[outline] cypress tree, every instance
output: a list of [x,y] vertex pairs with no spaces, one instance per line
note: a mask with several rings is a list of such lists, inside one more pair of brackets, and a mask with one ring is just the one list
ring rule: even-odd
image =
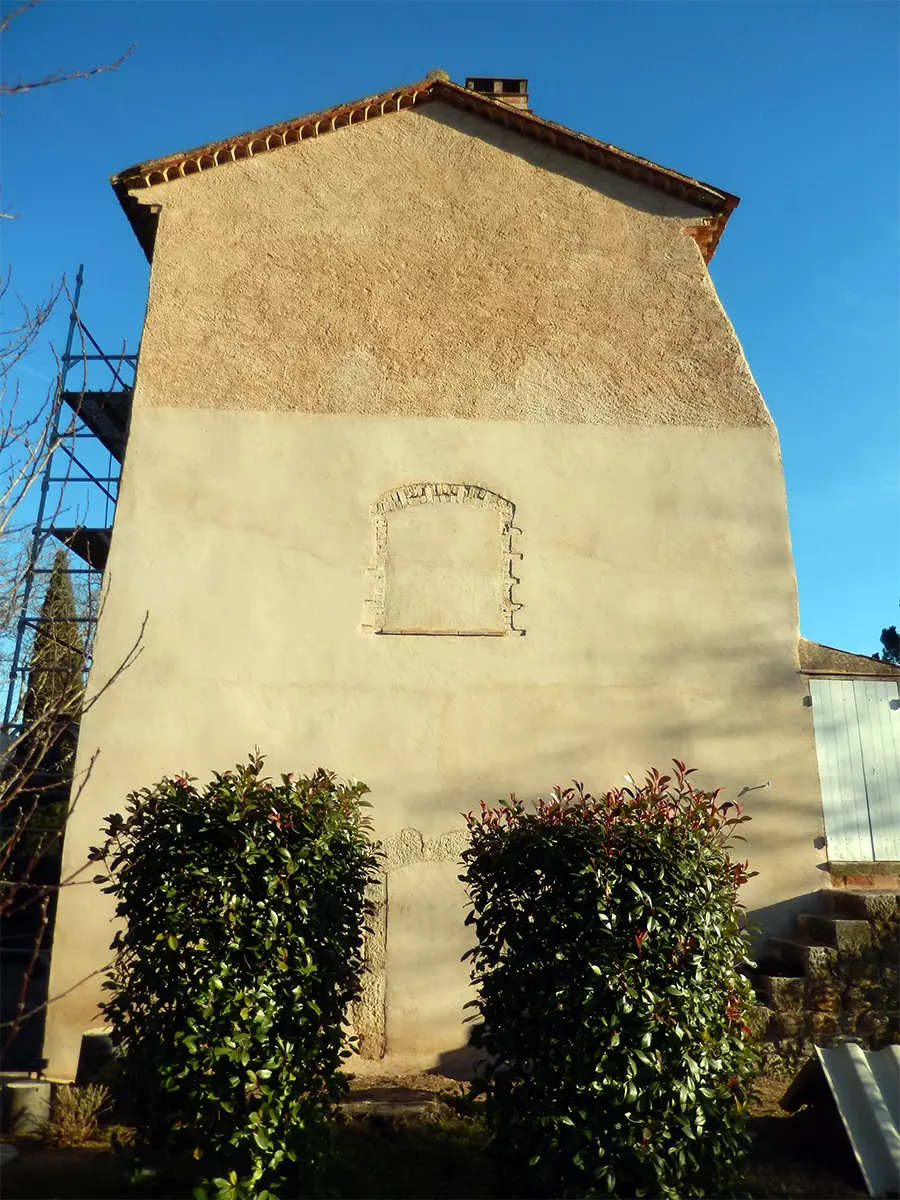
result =
[[61,829],[68,811],[77,739],[77,726],[84,695],[85,643],[69,572],[67,553],[61,549],[56,554],[32,644],[23,709],[23,739],[15,755],[25,783],[19,802],[29,807],[37,797],[38,806],[17,848],[18,853],[30,854],[42,839],[48,854],[59,855],[59,839],[46,836],[42,831]]
[[39,723],[77,720],[84,693],[83,679],[85,644],[79,621],[71,579],[67,569],[67,552],[61,549],[56,554],[34,637],[30,659],[23,717],[26,729],[30,729]]

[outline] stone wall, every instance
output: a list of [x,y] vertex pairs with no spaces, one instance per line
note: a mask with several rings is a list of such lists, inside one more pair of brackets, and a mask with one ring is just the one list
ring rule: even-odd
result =
[[754,981],[759,999],[752,1024],[755,1037],[777,1056],[788,1058],[809,1052],[814,1045],[826,1046],[837,1040],[856,1039],[872,1049],[900,1041],[900,892],[887,889],[865,891],[836,888],[820,892],[824,912],[797,915],[795,936],[770,939],[771,957],[759,959]]

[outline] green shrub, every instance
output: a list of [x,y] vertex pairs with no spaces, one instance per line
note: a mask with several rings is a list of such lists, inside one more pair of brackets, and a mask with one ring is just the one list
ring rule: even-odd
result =
[[364,890],[373,872],[374,855],[360,811],[365,785],[341,783],[323,769],[308,779],[282,775],[280,784],[262,777],[263,759],[257,755],[198,790],[189,778],[168,779],[128,797],[127,814],[107,817],[108,845],[91,853],[108,864],[108,886],[127,925],[112,941],[117,957],[105,986],[111,993],[104,1006],[132,1101],[137,1165],[168,1155],[196,1158],[203,1182],[194,1195],[266,1198],[284,1186],[316,1188],[328,1159],[333,1108],[345,1089],[342,1021],[360,986]]
[[485,1111],[499,1150],[528,1174],[531,1187],[552,1195],[696,1197],[734,1186],[748,1145],[746,1106],[757,1056],[749,1041],[745,1018],[754,997],[741,969],[750,964],[737,906],[738,887],[749,877],[746,864],[731,861],[727,840],[746,818],[739,807],[692,788],[683,764],[677,762],[674,782],[652,770],[642,788],[616,790],[596,800],[579,785],[539,802],[532,814],[518,800],[468,817],[472,843],[463,856],[478,946],[470,953],[478,995],[472,1043],[488,1052],[475,1088],[485,1092]]

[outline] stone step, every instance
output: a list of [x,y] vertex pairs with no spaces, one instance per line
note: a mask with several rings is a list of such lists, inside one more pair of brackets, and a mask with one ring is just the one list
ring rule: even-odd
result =
[[880,1013],[874,1010],[829,1012],[805,1010],[797,1012],[775,1012],[763,1006],[757,1006],[749,1021],[752,1031],[750,1039],[762,1048],[766,1045],[783,1046],[791,1056],[803,1047],[811,1050],[813,1045],[827,1046],[838,1041],[852,1040],[874,1049],[891,1042],[899,1036],[900,1020],[896,1015]]
[[798,1012],[787,1012],[773,1013],[766,1029],[765,1040],[776,1043],[785,1041],[810,1039],[816,1044],[827,1044],[834,1038],[855,1027],[855,1018],[844,1018],[839,1014],[803,1010]]
[[801,967],[805,976],[811,979],[819,979],[831,977],[837,965],[838,953],[836,948],[802,935],[796,935],[792,937],[771,937],[770,944],[773,952],[780,961],[788,963],[796,963]]
[[796,1012],[806,1010],[813,1012],[837,1012],[841,1006],[842,985],[840,981],[808,979],[804,977],[761,976],[758,985],[758,992],[770,1009],[777,1012]]
[[884,920],[895,914],[900,913],[900,893],[892,890],[856,890],[837,888],[824,888],[819,893],[828,912],[839,917],[854,920]]
[[833,947],[842,953],[851,953],[869,948],[872,943],[872,928],[868,920],[839,917],[831,913],[798,914],[795,919],[797,932],[803,937]]
[[759,982],[759,992],[764,997],[767,1007],[776,1012],[800,1012],[805,1006],[807,979],[802,976],[791,977],[781,976],[761,976]]

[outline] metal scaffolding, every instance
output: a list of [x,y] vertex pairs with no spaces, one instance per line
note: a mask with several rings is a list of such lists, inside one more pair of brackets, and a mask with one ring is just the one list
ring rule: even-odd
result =
[[[106,564],[130,415],[137,355],[124,349],[114,354],[104,353],[78,313],[84,272],[81,265],[77,274],[64,352],[48,419],[47,449],[28,557],[21,584],[20,612],[11,662],[3,721],[3,744],[7,745],[19,735],[27,681],[29,643],[45,618],[40,615],[45,589],[39,585],[53,570],[47,549],[55,543],[67,549],[68,573],[83,584],[77,591],[96,596]],[[92,604],[88,614],[75,618],[85,626],[86,668],[90,665],[90,645],[98,614]]]

